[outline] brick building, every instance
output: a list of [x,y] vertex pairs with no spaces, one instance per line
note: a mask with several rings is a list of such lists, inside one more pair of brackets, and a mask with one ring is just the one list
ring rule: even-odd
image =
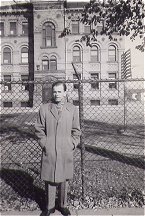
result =
[[[104,95],[101,94],[101,88],[100,83],[89,85],[89,91],[85,92],[84,93],[86,101],[90,101],[91,105],[111,104],[119,105],[118,96],[119,92],[117,84],[112,80],[115,79],[121,78],[121,55],[124,50],[124,38],[116,34],[115,36],[115,40],[111,41],[103,35],[98,36],[97,42],[92,42],[92,47],[86,46],[86,44],[78,41],[84,33],[87,34],[90,32],[90,27],[79,22],[78,17],[82,10],[84,3],[75,3],[60,1],[45,1],[31,0],[30,3],[18,5],[4,6],[1,7],[0,35],[1,39],[1,78],[5,81],[17,80],[25,81],[14,90],[12,84],[4,84],[2,90],[2,102],[1,106],[6,107],[30,107],[34,105],[31,103],[35,89],[33,85],[28,87],[26,80],[47,80],[51,77],[55,79],[77,79],[72,65],[72,61],[80,77],[84,79],[111,79],[103,88]],[[73,84],[69,88],[69,93],[73,95],[73,100],[76,104],[78,99],[77,90],[77,85]],[[69,25],[71,32],[71,34],[64,37],[59,37],[63,29]],[[14,91],[16,95],[15,99],[10,100]],[[99,32],[100,26],[97,26]],[[69,18],[73,15],[73,19]]]

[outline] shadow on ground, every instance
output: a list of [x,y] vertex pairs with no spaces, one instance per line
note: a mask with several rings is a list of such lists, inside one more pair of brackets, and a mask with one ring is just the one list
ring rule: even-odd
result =
[[[20,197],[28,199],[29,198],[37,203],[40,210],[45,210],[46,206],[46,201],[45,190],[34,185],[34,178],[24,171],[19,170],[7,169],[2,169],[0,172],[0,178],[8,185],[14,190],[14,193],[18,194]],[[59,205],[58,202],[58,198],[56,198],[56,209],[57,209]],[[40,184],[42,183],[40,180]],[[6,194],[9,195],[9,193]],[[5,191],[4,193],[6,193]]]
[[21,197],[25,198],[29,198],[37,203],[40,209],[43,210],[45,207],[45,193],[43,189],[37,187],[33,184],[34,180],[32,176],[31,176],[27,173],[23,171],[19,170],[7,169],[2,169],[0,173],[0,178],[5,181],[5,183],[9,185],[14,191],[15,192]]
[[87,151],[94,154],[102,156],[108,158],[112,160],[115,160],[121,162],[125,164],[132,165],[139,168],[144,169],[145,169],[145,161],[143,157],[137,158],[132,157],[130,156],[126,156],[122,154],[118,153],[114,151],[104,149],[96,147],[96,146],[85,145],[85,147],[86,151]]

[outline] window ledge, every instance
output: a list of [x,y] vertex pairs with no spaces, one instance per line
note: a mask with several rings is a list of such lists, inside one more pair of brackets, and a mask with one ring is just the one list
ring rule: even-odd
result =
[[12,90],[2,90],[2,93],[12,93]]
[[13,64],[9,63],[3,63],[0,65],[5,66],[13,66]]
[[19,35],[16,34],[14,35],[7,35],[10,37],[17,37]]
[[86,35],[90,35],[91,33],[92,32],[88,33],[84,32],[82,34]]
[[50,70],[42,70],[43,73],[58,73],[60,71],[56,70],[52,70],[54,69]]
[[93,64],[91,63],[96,64],[100,63],[100,61],[99,61],[89,61],[89,63]]
[[71,35],[80,35],[80,33],[71,33]]
[[100,89],[97,89],[91,88],[90,91],[100,91]]
[[58,70],[48,70],[49,73],[58,73]]
[[109,87],[109,91],[117,91],[119,89],[112,88],[111,90]]
[[28,93],[28,90],[19,90],[20,93],[25,93],[23,92]]
[[57,48],[57,46],[40,46],[41,49],[53,48]]
[[19,63],[20,66],[28,66],[30,64],[28,63]]
[[82,64],[82,62],[74,62],[74,61],[71,63],[78,64]]
[[28,34],[21,34],[18,36],[28,36]]
[[107,63],[118,63],[118,61],[107,61]]

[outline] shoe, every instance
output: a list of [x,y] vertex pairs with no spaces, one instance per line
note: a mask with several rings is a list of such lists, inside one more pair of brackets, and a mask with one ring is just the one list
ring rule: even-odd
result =
[[58,211],[60,211],[63,216],[67,216],[71,215],[71,214],[68,208],[64,208],[60,207],[59,206]]
[[50,214],[55,212],[55,206],[54,208],[47,210],[49,209],[47,209],[43,211],[42,212],[40,215],[41,216],[49,216]]

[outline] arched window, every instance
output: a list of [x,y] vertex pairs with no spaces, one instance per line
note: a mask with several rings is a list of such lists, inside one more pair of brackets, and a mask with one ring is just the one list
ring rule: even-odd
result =
[[42,60],[42,70],[45,71],[49,70],[49,60],[47,56],[44,56]]
[[43,46],[46,47],[52,47],[56,46],[55,39],[55,28],[54,24],[50,22],[46,22],[43,26]]
[[91,62],[98,62],[99,60],[99,50],[97,46],[93,45],[91,48]]
[[3,50],[3,63],[6,64],[11,64],[11,57],[12,59],[11,53],[11,49],[7,47],[6,46]]
[[55,56],[51,56],[50,61],[50,70],[54,70],[52,71],[57,70],[57,60]]
[[117,56],[116,47],[114,45],[110,45],[108,51],[108,61],[112,61],[110,62],[115,61],[117,60]]
[[73,51],[73,62],[81,62],[81,50],[79,46],[74,46]]
[[27,47],[23,47],[21,50],[21,63],[27,64],[28,62],[28,48]]

